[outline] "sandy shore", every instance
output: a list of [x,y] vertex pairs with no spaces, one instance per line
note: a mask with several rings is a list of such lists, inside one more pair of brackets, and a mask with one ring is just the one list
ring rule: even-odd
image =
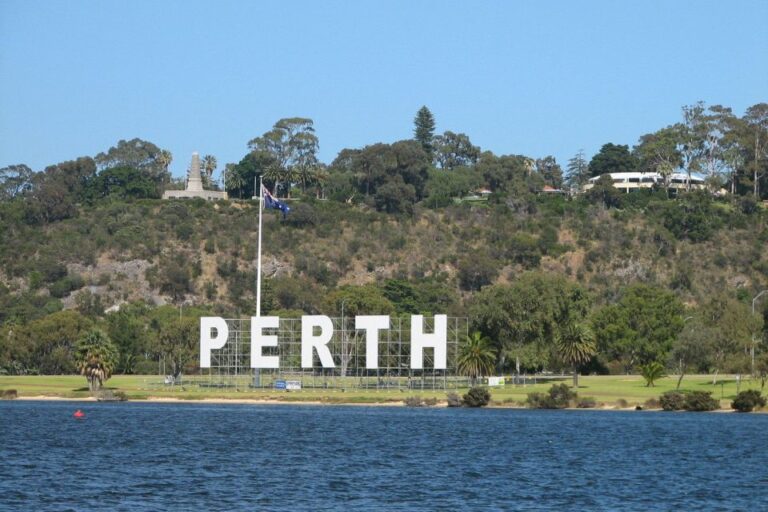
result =
[[[169,403],[192,404],[231,404],[254,405],[299,405],[332,406],[340,405],[349,406],[369,406],[382,407],[403,406],[403,402],[386,402],[352,403],[317,401],[287,401],[281,400],[247,399],[206,398],[194,399],[183,399],[168,397],[150,397],[128,401],[140,403]],[[33,396],[19,396],[14,400],[41,401],[82,402],[95,402],[99,401],[95,397],[73,398],[54,396],[37,395]]]

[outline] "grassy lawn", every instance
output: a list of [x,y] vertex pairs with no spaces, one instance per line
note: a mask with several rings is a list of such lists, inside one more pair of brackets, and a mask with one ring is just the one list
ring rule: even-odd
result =
[[[191,400],[204,399],[243,399],[293,401],[319,401],[329,403],[369,403],[400,402],[408,396],[435,397],[444,401],[447,392],[440,390],[425,391],[392,389],[384,390],[355,388],[351,385],[345,389],[305,389],[287,392],[270,389],[250,389],[238,391],[232,388],[205,388],[194,383],[177,386],[165,386],[161,377],[153,376],[118,375],[107,381],[107,389],[124,392],[129,399],[170,398]],[[578,397],[592,397],[599,403],[609,406],[618,406],[623,399],[628,406],[641,405],[649,398],[656,398],[665,391],[675,389],[677,377],[668,377],[658,380],[655,387],[646,387],[641,376],[582,376],[579,381]],[[81,376],[0,376],[0,390],[16,389],[20,398],[41,395],[70,398],[85,398],[90,396],[85,378]],[[737,392],[736,379],[731,375],[718,376],[716,385],[712,385],[712,375],[685,376],[680,390],[698,390],[712,392],[712,396],[721,400],[722,407],[727,408]],[[557,377],[524,385],[513,385],[491,388],[492,400],[497,404],[513,405],[524,401],[529,392],[546,392],[552,384],[563,382],[571,386],[571,377]],[[746,378],[741,383],[740,389],[760,389],[760,381]],[[453,390],[462,395],[466,389]]]

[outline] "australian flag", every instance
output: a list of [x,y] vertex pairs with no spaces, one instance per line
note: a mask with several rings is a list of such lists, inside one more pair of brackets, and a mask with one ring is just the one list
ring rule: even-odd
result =
[[268,208],[280,209],[283,213],[283,217],[285,218],[286,214],[290,212],[290,207],[286,203],[282,202],[277,199],[270,193],[266,187],[262,186],[262,192],[265,205]]

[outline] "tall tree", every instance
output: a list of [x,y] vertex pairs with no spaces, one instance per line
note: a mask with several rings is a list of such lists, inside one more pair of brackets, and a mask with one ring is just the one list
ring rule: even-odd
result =
[[168,181],[169,177],[168,168],[170,164],[170,153],[161,149],[153,143],[136,138],[128,141],[121,140],[107,151],[98,154],[94,159],[99,170],[116,167],[131,167],[140,170],[159,185]]
[[0,200],[4,200],[11,199],[28,191],[32,188],[32,180],[34,173],[26,164],[19,164],[17,165],[11,165],[0,169]]
[[433,156],[434,143],[435,121],[434,117],[430,110],[425,106],[422,106],[417,113],[414,120],[414,139],[421,144],[423,150],[431,157]]
[[205,155],[202,159],[202,166],[205,173],[209,181],[212,179],[213,174],[217,167],[217,159],[212,155]]
[[627,145],[618,145],[611,143],[607,143],[602,146],[600,150],[591,160],[589,164],[589,172],[592,177],[598,176],[609,173],[628,172],[637,170],[637,161],[630,152]]
[[683,122],[675,125],[677,132],[678,142],[677,146],[682,158],[683,168],[687,175],[687,189],[691,190],[691,179],[692,173],[701,170],[702,160],[705,153],[706,125],[705,104],[700,101],[693,105],[684,106],[682,109],[683,115]]
[[158,351],[165,359],[171,368],[171,374],[175,380],[181,375],[186,364],[193,360],[197,354],[198,322],[197,318],[180,318],[171,321],[162,326],[157,337],[157,347]]
[[571,188],[579,189],[588,182],[590,176],[588,163],[586,160],[584,150],[580,149],[575,156],[569,159],[566,169],[566,181]]
[[664,185],[668,194],[671,174],[682,165],[682,158],[677,146],[678,138],[676,129],[672,127],[667,127],[653,133],[647,134],[640,137],[638,145],[632,151],[638,162],[638,169],[642,172],[657,173],[661,175],[664,181]]
[[463,166],[470,166],[475,164],[479,158],[480,154],[480,148],[472,144],[469,138],[466,134],[447,131],[440,135],[434,137],[433,143],[435,160],[441,169],[450,170]]
[[748,108],[743,118],[747,128],[749,137],[749,143],[751,147],[751,160],[750,165],[752,169],[753,181],[753,193],[756,199],[761,198],[761,179],[768,175],[768,103],[758,103]]
[[313,168],[318,165],[317,153],[319,149],[319,138],[314,134],[313,120],[306,118],[281,118],[271,130],[252,140],[247,144],[253,153],[260,153],[268,157],[258,159],[265,164],[262,172],[271,166],[274,177],[274,195],[280,195],[282,182],[284,186],[286,195],[290,195],[290,183],[292,178],[299,175],[301,169]]
[[551,156],[547,156],[543,158],[535,161],[536,170],[543,178],[546,184],[556,189],[561,189],[563,185],[563,175],[561,167],[556,161],[555,157]]
[[579,378],[578,366],[587,362],[596,354],[596,347],[594,335],[589,326],[582,322],[577,322],[571,321],[558,330],[555,341],[557,352],[562,361],[573,368],[573,384],[574,388],[578,388],[578,376]]

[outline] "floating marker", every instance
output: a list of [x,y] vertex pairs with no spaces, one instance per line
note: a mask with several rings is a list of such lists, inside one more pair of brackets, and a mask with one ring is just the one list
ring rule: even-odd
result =
[[77,419],[84,419],[86,414],[79,409],[74,412],[73,417]]

